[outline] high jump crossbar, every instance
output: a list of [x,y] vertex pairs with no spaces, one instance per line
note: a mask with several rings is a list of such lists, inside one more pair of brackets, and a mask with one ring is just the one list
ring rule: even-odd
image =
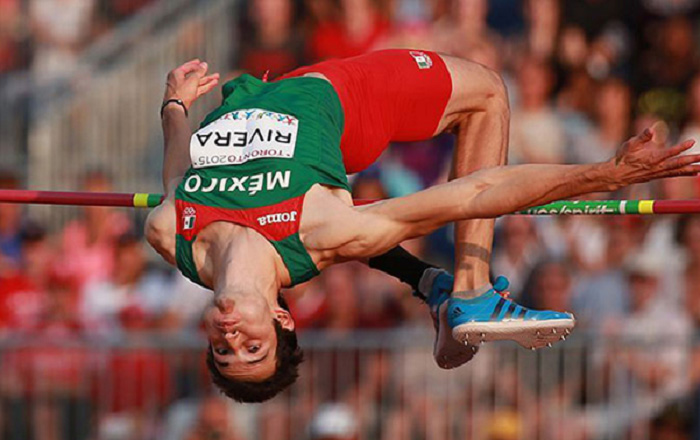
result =
[[[560,201],[527,209],[513,214],[524,215],[642,215],[667,214],[700,213],[700,200],[586,200],[584,201]],[[148,193],[112,193],[90,192],[37,191],[27,190],[0,190],[0,203],[40,204],[57,205],[129,207],[136,208],[152,208],[157,206],[161,203],[163,198],[162,194]],[[364,201],[355,201],[362,205]]]

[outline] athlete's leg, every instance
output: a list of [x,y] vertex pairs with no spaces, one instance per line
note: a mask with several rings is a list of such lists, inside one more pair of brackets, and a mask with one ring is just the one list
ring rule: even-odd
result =
[[438,366],[444,369],[450,369],[461,365],[471,360],[479,348],[472,345],[466,346],[453,338],[446,316],[447,308],[442,306],[447,302],[453,289],[453,276],[446,271],[422,261],[399,246],[381,255],[370,258],[367,262],[370,267],[384,272],[397,278],[413,288],[413,295],[422,300],[428,307],[436,332],[436,339],[434,345],[434,357]]
[[[449,56],[442,56],[452,79],[452,93],[436,133],[452,129],[457,137],[452,167],[452,178],[458,178],[484,168],[488,168],[506,164],[507,155],[509,120],[509,110],[506,90],[499,75],[476,63]],[[463,297],[476,296],[482,287],[489,283],[489,269],[495,220],[490,218],[457,222],[455,230],[455,278],[454,291]]]

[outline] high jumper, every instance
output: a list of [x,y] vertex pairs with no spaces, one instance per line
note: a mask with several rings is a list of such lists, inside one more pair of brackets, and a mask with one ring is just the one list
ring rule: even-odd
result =
[[[296,70],[271,83],[245,74],[223,85],[223,103],[208,115],[193,135],[186,116],[195,101],[218,85],[219,74],[207,74],[208,64],[195,59],[169,72],[162,111],[165,144],[163,174],[164,202],[149,215],[145,233],[151,246],[190,279],[215,291],[215,300],[204,316],[209,343],[207,360],[214,382],[227,396],[246,403],[269,400],[295,380],[302,357],[294,331],[294,321],[279,293],[281,289],[306,281],[330,265],[353,260],[363,261],[412,285],[429,306],[436,327],[435,360],[441,368],[454,368],[473,358],[475,344],[496,340],[513,340],[528,348],[541,348],[567,336],[576,322],[569,313],[529,310],[500,295],[508,286],[501,276],[491,285],[489,269],[495,218],[524,208],[591,192],[610,191],[626,185],[665,177],[698,175],[700,155],[681,155],[694,144],[691,140],[666,149],[655,143],[652,128],[622,144],[615,157],[606,162],[582,165],[506,165],[509,113],[506,89],[499,75],[476,63],[427,51],[387,50],[343,60],[333,60]],[[423,140],[450,130],[457,138],[452,171],[453,180],[407,196],[354,207],[346,174],[360,172],[374,162],[390,142]],[[423,236],[450,222],[457,222],[454,277],[416,259],[397,246],[406,239]]]

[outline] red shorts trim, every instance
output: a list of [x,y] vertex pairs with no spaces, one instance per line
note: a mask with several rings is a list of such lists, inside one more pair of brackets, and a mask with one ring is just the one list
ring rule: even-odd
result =
[[434,135],[452,92],[452,80],[444,61],[436,52],[397,49],[374,52],[349,59],[331,60],[298,69],[279,79],[301,76],[311,72],[321,73],[330,80],[339,96],[344,111],[345,123],[341,145],[345,166],[348,173],[354,173],[364,170],[378,158],[391,141],[415,141],[428,139]]
[[176,232],[190,242],[200,231],[213,222],[222,221],[233,223],[253,229],[270,241],[280,241],[298,232],[300,227],[300,223],[305,195],[301,195],[273,205],[261,207],[235,210],[192,203],[177,199],[176,204],[177,221]]

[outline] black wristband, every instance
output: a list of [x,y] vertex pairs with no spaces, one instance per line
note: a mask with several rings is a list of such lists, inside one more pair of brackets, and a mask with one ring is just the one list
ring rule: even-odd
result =
[[183,108],[186,117],[188,117],[188,110],[183,101],[180,99],[171,98],[163,102],[161,106],[160,113],[160,114],[162,120],[165,108],[165,107],[171,103],[175,103],[179,105]]

